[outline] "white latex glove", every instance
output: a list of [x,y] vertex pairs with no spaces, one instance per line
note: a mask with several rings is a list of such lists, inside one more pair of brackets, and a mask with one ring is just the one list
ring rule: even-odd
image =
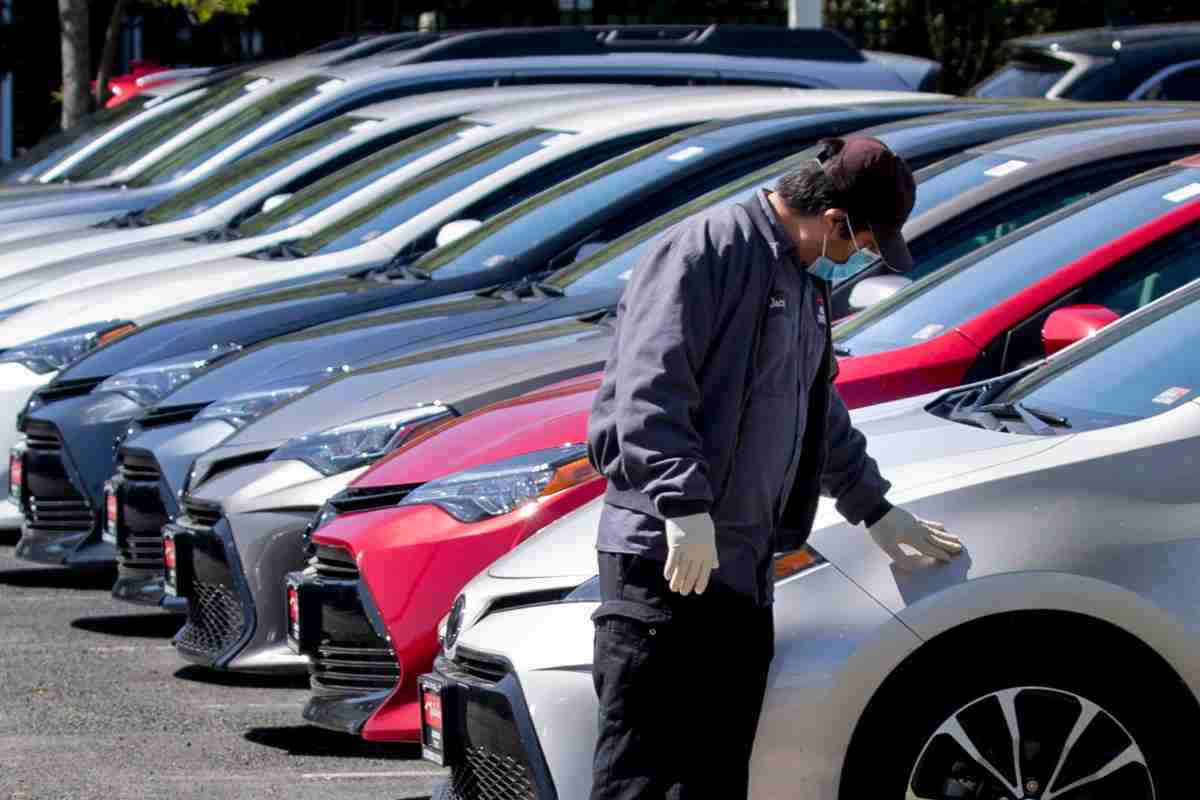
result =
[[962,552],[963,546],[959,538],[948,533],[940,523],[922,520],[901,507],[894,507],[868,530],[876,544],[888,554],[899,567],[910,570],[921,560],[904,552],[899,545],[907,545],[923,555],[945,563]]
[[671,590],[684,595],[691,593],[701,594],[706,590],[712,570],[719,566],[715,541],[715,526],[709,513],[703,513],[665,520],[665,531],[668,548],[668,555],[663,575],[668,581]]

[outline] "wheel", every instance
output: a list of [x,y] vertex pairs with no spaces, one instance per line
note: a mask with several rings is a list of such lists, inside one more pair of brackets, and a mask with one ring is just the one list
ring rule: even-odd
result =
[[1015,626],[1003,637],[939,648],[903,666],[886,684],[863,718],[843,771],[842,799],[903,800],[1169,800],[1186,795],[1180,778],[1187,760],[1179,730],[1188,730],[1195,717],[1195,700],[1160,660],[1141,645],[1064,632],[1054,636],[1034,633],[1009,650]]

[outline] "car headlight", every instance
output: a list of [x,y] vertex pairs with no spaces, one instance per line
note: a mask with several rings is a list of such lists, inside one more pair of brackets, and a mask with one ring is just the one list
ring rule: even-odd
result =
[[196,420],[211,419],[220,419],[239,429],[244,427],[255,419],[268,411],[310,388],[306,385],[295,385],[281,388],[260,390],[241,394],[209,405],[196,416]]
[[183,384],[194,378],[201,370],[224,357],[241,349],[240,345],[229,343],[221,345],[215,345],[205,350],[193,352],[167,362],[161,362],[135,368],[113,375],[98,386],[95,393],[120,393],[143,407],[152,406]]
[[517,457],[470,469],[423,484],[406,496],[398,505],[403,506],[430,504],[437,506],[462,522],[475,522],[487,517],[506,514],[529,502],[597,477],[598,473],[588,463],[586,445],[570,444],[559,447],[533,452]]
[[415,431],[431,422],[451,417],[451,412],[442,405],[428,405],[356,421],[313,434],[304,435],[290,440],[271,454],[267,460],[301,460],[326,475],[332,475],[371,463],[397,447],[412,436]]
[[109,321],[73,329],[39,339],[11,348],[0,354],[0,363],[20,363],[35,373],[43,374],[60,370],[77,360],[95,348],[128,334],[137,328],[133,323]]

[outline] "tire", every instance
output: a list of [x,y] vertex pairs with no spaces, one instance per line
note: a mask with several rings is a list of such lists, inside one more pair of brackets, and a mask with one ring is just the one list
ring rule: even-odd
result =
[[[1086,618],[1068,616],[1050,630],[1037,623],[1024,627],[1020,619],[989,627],[986,636],[956,637],[933,643],[903,665],[887,680],[861,720],[845,764],[840,795],[843,800],[950,800],[1048,800],[1172,800],[1189,795],[1184,779],[1189,757],[1180,731],[1190,730],[1197,717],[1195,699],[1163,661],[1132,637]],[[1015,748],[1009,720],[1017,721],[1020,746]],[[980,766],[975,756],[982,756],[992,767]]]

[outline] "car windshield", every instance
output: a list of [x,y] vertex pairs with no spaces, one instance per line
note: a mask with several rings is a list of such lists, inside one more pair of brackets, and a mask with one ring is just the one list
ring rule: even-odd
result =
[[1011,62],[1002,67],[975,87],[970,93],[974,96],[984,98],[1027,97],[1043,97],[1067,73],[1071,65],[1057,60],[1051,60],[1043,63],[1021,62]]
[[[668,183],[671,175],[697,170],[697,159],[708,161],[738,145],[734,130],[743,134],[770,131],[796,124],[794,119],[769,119],[723,129],[720,137],[683,131],[659,139],[599,165],[538,194],[492,218],[482,226],[449,245],[436,249],[415,264],[416,268],[445,279],[476,271],[501,258],[519,259],[530,253],[542,253],[542,247],[564,232],[574,230],[571,223],[622,204],[632,187],[658,187]],[[637,214],[638,208],[624,213]]]
[[296,242],[297,251],[305,255],[336,252],[364,244],[446,199],[525,157],[543,150],[545,146],[563,135],[540,129],[528,129],[504,136],[468,151],[405,182],[392,191],[383,194],[351,213],[331,223],[311,236]]
[[44,172],[142,111],[153,98],[149,95],[141,95],[112,108],[101,109],[89,115],[70,128],[47,137],[15,159],[0,165],[0,182],[15,178],[23,182],[35,179]]
[[130,165],[176,135],[240,98],[249,91],[265,91],[267,79],[246,74],[228,80],[223,85],[207,89],[197,102],[176,113],[164,114],[131,132],[129,136],[122,138],[118,146],[104,147],[84,158],[55,177],[60,181],[80,181],[107,177]]
[[240,227],[243,237],[275,233],[298,224],[329,208],[370,184],[394,172],[441,147],[458,141],[462,133],[478,126],[464,121],[452,121],[401,141],[314,182],[271,211],[255,215]]
[[[1200,301],[1194,288],[1183,291],[1122,324],[1109,327],[1071,351],[1065,353],[1026,375],[991,401],[1003,403],[1016,402],[1067,419],[1071,432],[1106,427],[1154,416],[1200,397],[1200,359],[1195,359],[1192,349],[1200,338]],[[1200,256],[1194,249],[1189,254],[1194,259]]]
[[1009,235],[926,276],[838,326],[833,336],[841,348],[855,356],[879,353],[925,341],[960,326],[1000,302],[1104,244],[1177,207],[1184,200],[1200,195],[1198,172],[1187,169],[1169,169],[1135,177],[1109,190],[1074,204],[1047,217],[1044,223]]
[[166,201],[145,211],[141,219],[147,224],[156,224],[188,218],[208,210],[250,187],[266,176],[283,170],[314,152],[343,138],[359,125],[371,122],[360,117],[344,116],[333,119],[290,137],[243,159],[226,165],[192,187],[176,194]]
[[221,123],[195,138],[166,157],[149,166],[128,182],[131,186],[144,186],[165,183],[182,177],[211,158],[285,112],[316,96],[319,92],[317,88],[323,81],[320,77],[310,77],[287,85],[276,91],[268,93],[259,101],[248,106]]
[[914,208],[909,218],[914,218],[962,194],[982,186],[995,179],[1010,174],[1028,166],[1031,162],[996,153],[963,153],[940,162],[920,171],[916,176],[919,185]]

